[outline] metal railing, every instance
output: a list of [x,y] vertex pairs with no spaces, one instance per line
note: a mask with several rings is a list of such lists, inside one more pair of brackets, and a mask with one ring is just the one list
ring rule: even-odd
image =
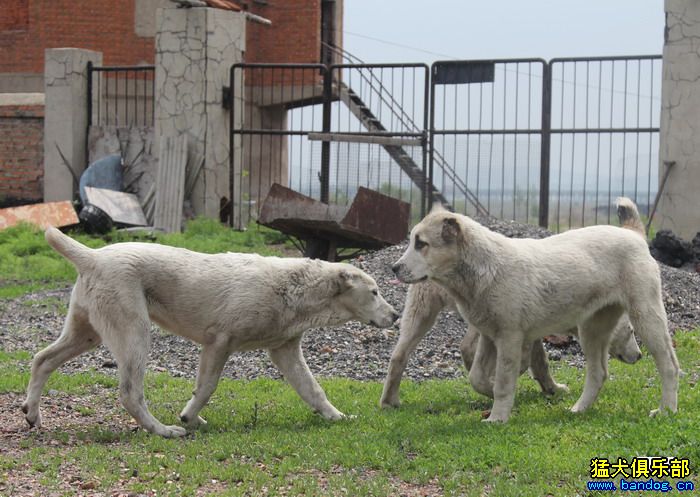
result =
[[574,227],[611,221],[614,199],[620,195],[630,196],[638,205],[642,214],[646,214],[657,188],[661,55],[553,59],[548,62],[541,59],[515,59],[435,62],[431,70],[431,157],[430,180],[439,187],[455,209],[468,214],[479,213],[436,156],[447,157],[461,182],[469,187],[491,216],[544,226],[557,231]]
[[231,70],[231,161],[230,166],[231,224],[244,227],[250,219],[255,219],[272,182],[280,183],[308,196],[339,205],[348,204],[361,185],[412,203],[416,219],[424,212],[426,198],[428,93],[429,69],[425,64],[350,64],[330,66],[295,64],[235,64]]
[[154,126],[154,96],[155,70],[154,66],[95,67],[88,61],[87,81],[88,107],[88,125],[127,127],[133,126],[150,127]]

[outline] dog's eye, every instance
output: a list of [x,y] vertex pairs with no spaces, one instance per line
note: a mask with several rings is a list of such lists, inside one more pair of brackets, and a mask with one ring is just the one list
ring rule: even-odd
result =
[[420,250],[428,245],[427,243],[423,241],[418,238],[416,238],[414,244],[415,251],[416,250]]
[[375,289],[373,291],[372,289],[372,293],[374,296],[378,296],[378,291],[379,290]]

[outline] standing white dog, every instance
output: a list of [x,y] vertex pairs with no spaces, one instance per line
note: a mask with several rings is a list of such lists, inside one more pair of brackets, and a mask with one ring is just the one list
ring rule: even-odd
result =
[[[511,239],[491,231],[465,216],[448,212],[438,206],[412,229],[409,247],[392,269],[405,283],[415,283],[430,278],[448,291],[471,326],[475,327],[486,340],[480,340],[474,362],[479,362],[491,341],[496,350],[496,368],[493,388],[494,402],[488,421],[507,421],[514,403],[515,387],[521,364],[521,350],[524,343],[578,326],[580,343],[586,358],[586,374],[583,392],[572,408],[573,413],[584,411],[594,402],[607,375],[608,348],[611,335],[621,315],[626,311],[634,329],[653,356],[662,381],[662,396],[659,410],[676,411],[679,367],[667,327],[666,315],[662,300],[659,269],[644,239],[632,230],[608,226],[596,226],[573,230],[541,240],[527,239]],[[474,367],[470,372],[470,382],[488,384],[490,379],[471,378],[482,373],[482,368]]]
[[214,392],[226,361],[231,352],[265,348],[273,362],[305,402],[327,419],[339,419],[345,416],[331,404],[309,370],[300,346],[303,333],[310,328],[338,325],[354,319],[381,327],[390,327],[399,316],[379,293],[375,280],[352,265],[305,259],[283,258],[231,253],[211,255],[156,244],[120,243],[95,250],[82,245],[54,228],[47,228],[45,235],[49,244],[77,267],[79,275],[73,290],[64,329],[58,340],[35,356],[26,400],[22,407],[29,425],[40,426],[39,400],[48,376],[63,363],[103,342],[116,358],[120,379],[120,398],[125,408],[145,430],[166,437],[183,436],[187,431],[179,426],[165,426],[150,413],[144,400],[143,383],[149,348],[151,321],[171,332],[190,339],[202,345],[194,395],[181,413],[181,420],[191,428],[205,421],[197,415]]

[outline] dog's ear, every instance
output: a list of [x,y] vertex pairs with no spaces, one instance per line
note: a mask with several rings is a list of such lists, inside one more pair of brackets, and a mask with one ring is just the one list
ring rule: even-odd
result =
[[443,240],[447,243],[452,243],[458,240],[462,236],[461,227],[458,220],[453,217],[446,217],[443,221],[442,230],[441,235]]
[[339,294],[355,286],[355,282],[357,275],[346,269],[342,269],[339,273],[338,278],[338,282]]

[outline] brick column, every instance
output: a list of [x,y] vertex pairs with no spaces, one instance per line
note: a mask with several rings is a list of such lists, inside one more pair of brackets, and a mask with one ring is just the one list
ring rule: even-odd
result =
[[102,54],[94,51],[70,48],[58,48],[45,50],[45,107],[44,130],[44,201],[72,200],[76,186],[70,172],[67,168],[61,155],[67,160],[74,172],[78,175],[84,170],[87,164],[86,149],[87,111],[87,62],[91,61],[96,65],[102,65]]

